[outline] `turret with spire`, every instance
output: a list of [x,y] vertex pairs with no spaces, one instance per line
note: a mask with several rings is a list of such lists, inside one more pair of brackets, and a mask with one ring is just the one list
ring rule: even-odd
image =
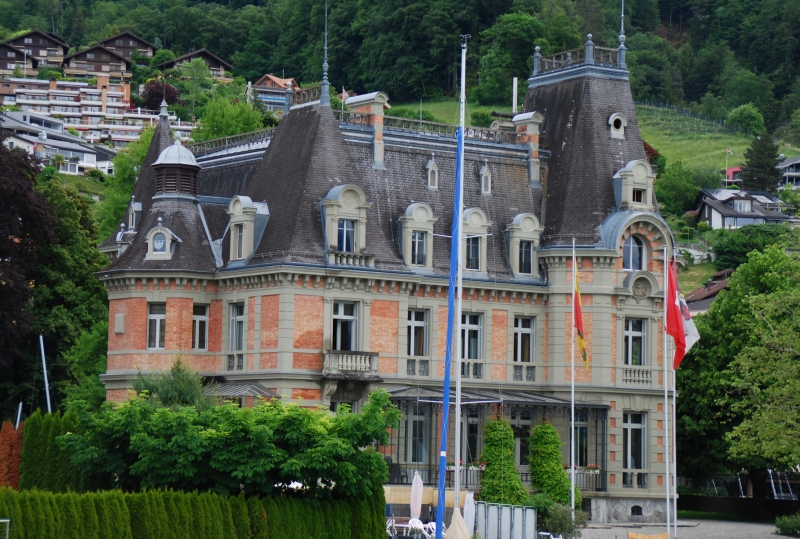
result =
[[320,105],[322,107],[330,107],[330,96],[329,91],[328,70],[327,46],[328,28],[328,9],[327,0],[326,0],[325,9],[325,19],[324,42],[323,74],[321,86]]

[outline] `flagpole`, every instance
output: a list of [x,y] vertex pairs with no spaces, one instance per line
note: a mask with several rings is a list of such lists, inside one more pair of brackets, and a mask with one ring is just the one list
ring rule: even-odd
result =
[[573,275],[572,292],[572,324],[571,333],[572,337],[571,342],[571,396],[570,400],[571,406],[570,456],[571,504],[571,512],[573,524],[575,520],[575,415],[575,397],[574,393],[575,387],[575,363],[574,359],[575,337],[575,327],[576,323],[575,316],[576,309],[575,308],[576,294],[577,272],[575,246],[575,239],[573,236],[572,243],[572,271]]
[[670,535],[670,498],[671,494],[670,489],[670,453],[669,449],[670,441],[668,386],[668,374],[667,365],[668,361],[667,348],[667,307],[668,309],[669,279],[668,274],[669,264],[667,256],[667,248],[665,245],[664,250],[664,270],[663,274],[664,298],[663,339],[662,359],[663,365],[664,407],[664,430],[665,464],[666,472],[665,476],[666,498],[666,524],[667,534]]
[[672,438],[674,442],[673,453],[673,475],[674,479],[673,484],[673,501],[674,517],[673,521],[674,531],[674,539],[678,538],[677,522],[678,518],[677,499],[677,426],[676,403],[676,371],[673,367],[672,374],[672,398],[673,436]]

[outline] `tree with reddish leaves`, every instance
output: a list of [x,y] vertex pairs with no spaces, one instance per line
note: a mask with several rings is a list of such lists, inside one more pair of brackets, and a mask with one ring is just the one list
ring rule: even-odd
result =
[[8,369],[19,350],[19,345],[28,334],[32,321],[26,308],[31,297],[37,265],[37,252],[42,245],[51,244],[55,241],[54,224],[45,198],[35,188],[39,161],[22,150],[9,148],[4,144],[6,136],[0,132],[0,306],[0,369]]
[[141,96],[144,100],[145,108],[151,110],[159,110],[161,102],[164,100],[170,105],[177,103],[180,97],[180,93],[175,87],[160,80],[153,80],[144,85]]
[[19,488],[21,456],[24,423],[19,424],[19,429],[15,430],[11,421],[4,421],[0,430],[0,487],[9,486],[15,490]]

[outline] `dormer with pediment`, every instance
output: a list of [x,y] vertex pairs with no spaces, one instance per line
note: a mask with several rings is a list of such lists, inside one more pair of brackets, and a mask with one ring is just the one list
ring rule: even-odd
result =
[[626,166],[615,174],[613,180],[614,190],[617,206],[620,210],[634,210],[648,212],[653,212],[657,211],[654,201],[654,190],[653,185],[656,175],[649,163],[644,158],[628,162]]

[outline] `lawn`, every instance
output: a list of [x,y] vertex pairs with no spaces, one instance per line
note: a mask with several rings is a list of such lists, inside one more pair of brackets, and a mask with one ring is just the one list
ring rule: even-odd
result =
[[[444,123],[456,125],[459,123],[459,102],[457,98],[444,98],[434,101],[422,102],[422,109],[430,112],[436,117],[437,121]],[[472,125],[470,113],[479,111],[488,112],[499,111],[511,113],[511,106],[479,106],[473,103],[467,103],[465,114],[465,125]],[[405,108],[418,111],[420,106],[420,102],[413,102],[411,103],[391,103],[392,107]],[[391,109],[386,114],[391,116]]]
[[701,520],[709,520],[730,521],[745,522],[768,523],[774,523],[774,519],[759,519],[743,514],[718,513],[697,511],[682,510],[678,510],[678,519]]
[[711,263],[691,264],[679,272],[679,283],[684,295],[701,287],[707,282],[710,276],[717,272],[715,266]]

